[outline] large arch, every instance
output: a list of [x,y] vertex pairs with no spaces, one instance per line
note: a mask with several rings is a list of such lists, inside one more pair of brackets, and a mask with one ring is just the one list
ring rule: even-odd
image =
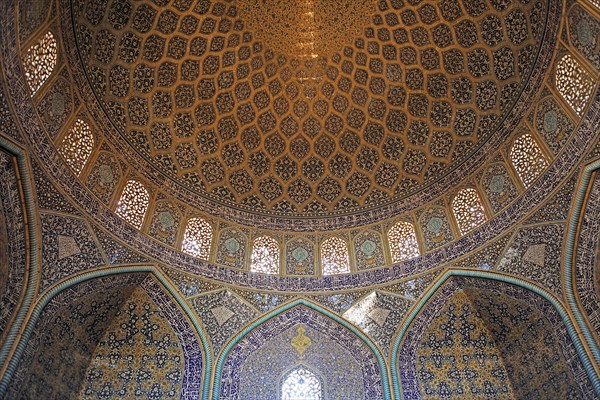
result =
[[[229,388],[223,388],[222,381],[231,384],[231,376],[224,377],[225,374],[231,373],[228,363],[232,362],[230,356],[246,359],[250,353],[243,354],[243,351],[238,351],[235,355],[236,349],[246,349],[245,343],[249,341],[255,346],[257,341],[264,345],[266,340],[302,324],[318,331],[317,323],[326,324],[331,331],[338,333],[337,341],[342,341],[346,337],[354,337],[360,339],[351,341],[360,351],[369,367],[367,371],[374,380],[370,384],[374,386],[381,385],[380,393],[375,392],[375,397],[367,397],[371,399],[382,398],[387,400],[392,399],[384,357],[374,343],[359,330],[351,324],[333,313],[311,302],[301,298],[286,304],[262,316],[244,329],[228,343],[217,360],[215,367],[213,393],[213,400],[219,400],[224,390],[233,390]],[[239,381],[233,383],[239,387]],[[234,386],[233,391],[237,390]]]
[[210,371],[212,367],[212,353],[205,333],[187,303],[166,277],[155,267],[151,265],[131,266],[127,265],[103,268],[73,276],[56,284],[47,290],[36,303],[23,329],[23,333],[15,351],[10,359],[0,382],[0,393],[3,397],[11,386],[13,379],[24,379],[19,374],[20,364],[24,358],[30,357],[33,350],[27,351],[28,345],[34,335],[38,323],[47,306],[66,292],[64,297],[69,298],[69,289],[82,290],[92,294],[96,289],[94,284],[103,279],[121,277],[126,280],[131,276],[138,275],[150,276],[151,280],[144,284],[144,290],[159,307],[160,312],[165,314],[169,320],[179,322],[172,325],[174,333],[183,344],[184,356],[183,372],[180,395],[184,398],[197,398],[208,399],[210,382]]
[[[415,367],[409,363],[400,363],[400,357],[409,358],[416,355],[416,345],[415,338],[424,332],[426,325],[423,321],[441,308],[447,298],[460,289],[460,285],[456,284],[455,280],[467,281],[471,284],[477,285],[486,290],[499,290],[505,287],[513,295],[518,295],[531,303],[539,302],[544,311],[545,318],[551,319],[551,323],[559,333],[565,351],[572,352],[568,354],[569,368],[580,379],[578,383],[587,396],[600,395],[600,379],[578,333],[578,329],[561,302],[546,290],[528,281],[510,276],[486,271],[450,269],[443,274],[430,288],[415,305],[399,329],[393,343],[391,355],[391,372],[394,395],[396,399],[407,398],[419,398],[420,392],[418,385],[418,379]],[[589,381],[582,382],[586,374]],[[423,318],[423,314],[429,315]]]

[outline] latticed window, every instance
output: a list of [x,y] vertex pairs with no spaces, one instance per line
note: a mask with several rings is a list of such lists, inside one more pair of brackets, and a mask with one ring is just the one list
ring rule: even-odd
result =
[[388,242],[389,242],[392,259],[394,263],[413,258],[420,255],[416,236],[414,228],[412,224],[408,222],[398,222],[389,229],[388,234]]
[[184,235],[182,246],[182,251],[196,257],[204,260],[208,260],[211,246],[213,229],[210,224],[202,218],[191,218],[188,222]]
[[57,42],[53,34],[49,31],[35,44],[27,51],[24,61],[24,65],[25,75],[31,91],[35,94],[52,73],[57,64],[58,54]]
[[279,246],[276,240],[268,236],[262,236],[255,239],[253,243],[253,247],[251,255],[251,271],[270,274],[274,274],[278,273],[279,267]]
[[117,206],[116,213],[121,217],[137,228],[141,228],[148,206],[150,197],[148,192],[142,183],[134,180],[129,180],[126,185],[123,191]]
[[349,255],[347,245],[345,241],[337,237],[332,237],[323,242],[321,248],[321,259],[323,275],[330,275],[350,272],[349,259]]
[[302,366],[301,365],[288,373],[281,385],[281,400],[319,400],[323,399],[323,391],[321,383],[317,376],[309,370]]
[[470,230],[482,224],[486,219],[484,209],[476,190],[472,188],[467,188],[458,192],[452,203],[452,209],[460,230],[463,235]]
[[583,111],[591,96],[591,92],[595,86],[593,80],[575,58],[569,54],[565,54],[556,66],[556,86],[559,92],[574,110],[581,116]]
[[92,152],[94,145],[94,138],[91,130],[88,124],[82,120],[78,119],[63,140],[58,149],[58,151],[73,170],[79,175],[83,169]]
[[537,178],[548,165],[548,164],[535,140],[530,133],[526,133],[517,138],[513,144],[510,153],[511,162],[523,183],[526,187],[530,186],[533,181]]

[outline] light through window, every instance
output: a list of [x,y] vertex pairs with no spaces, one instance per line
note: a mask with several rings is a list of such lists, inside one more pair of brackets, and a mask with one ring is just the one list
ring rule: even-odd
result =
[[188,222],[184,235],[182,246],[182,251],[186,253],[204,260],[208,260],[212,239],[212,226],[202,218],[191,218]]
[[268,236],[261,236],[254,240],[251,258],[251,272],[258,272],[270,274],[276,274],[279,269],[279,246],[276,240]]
[[91,154],[94,146],[94,139],[89,125],[82,120],[78,119],[73,126],[64,139],[58,150],[61,155],[73,170],[79,175]]
[[337,237],[332,237],[323,242],[321,248],[321,258],[323,275],[330,275],[350,272],[349,259],[349,255],[347,245],[345,241]]
[[559,92],[574,110],[581,116],[583,111],[591,96],[591,92],[595,85],[592,79],[583,68],[576,59],[569,54],[565,54],[556,66],[556,86]]
[[472,188],[467,188],[459,191],[452,203],[452,209],[462,234],[464,234],[470,230],[482,224],[486,219],[484,209],[476,190]]
[[543,155],[541,150],[535,141],[531,134],[527,133],[517,138],[511,148],[510,155],[511,162],[525,186],[528,187],[541,174],[548,164]]
[[51,32],[47,32],[41,39],[28,50],[25,56],[24,63],[25,76],[33,94],[35,94],[52,73],[57,64],[58,56],[57,42],[54,36]]
[[413,225],[408,222],[398,222],[388,230],[388,241],[390,245],[391,256],[394,263],[410,259],[419,256],[418,244]]
[[150,197],[148,192],[142,183],[134,180],[131,180],[127,182],[117,206],[116,213],[128,222],[140,230],[148,207]]
[[316,375],[309,370],[301,366],[300,366],[289,373],[283,382],[281,388],[281,400],[319,400],[323,399],[323,395],[321,383]]

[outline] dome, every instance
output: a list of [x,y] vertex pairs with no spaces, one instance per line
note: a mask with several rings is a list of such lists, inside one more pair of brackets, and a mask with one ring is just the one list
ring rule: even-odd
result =
[[600,149],[600,3],[592,0],[242,0],[6,0],[0,8],[0,398],[305,399],[553,398],[588,399],[600,397],[599,293]]

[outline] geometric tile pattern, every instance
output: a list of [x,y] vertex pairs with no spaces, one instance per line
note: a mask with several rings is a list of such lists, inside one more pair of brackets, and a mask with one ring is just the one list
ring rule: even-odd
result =
[[258,316],[258,312],[252,307],[227,290],[224,290],[198,296],[189,300],[191,305],[199,317],[205,330],[210,338],[214,353],[218,354],[223,345],[230,337],[236,333],[250,321]]

